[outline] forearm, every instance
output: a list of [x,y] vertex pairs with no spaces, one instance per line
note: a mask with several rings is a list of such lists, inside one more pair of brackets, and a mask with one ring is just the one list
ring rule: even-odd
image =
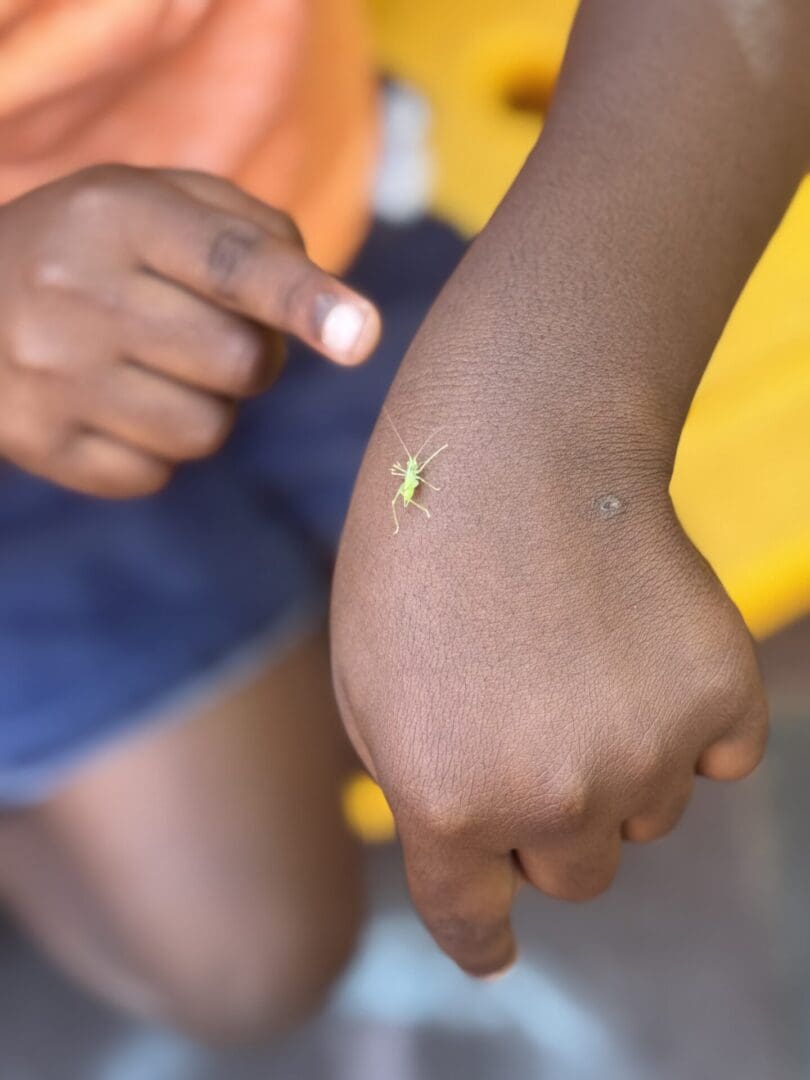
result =
[[[550,270],[563,294],[553,297],[565,314],[555,327],[570,349],[573,331],[581,342],[579,362],[656,381],[665,400],[674,402],[682,416],[739,292],[779,221],[810,158],[810,6],[803,0],[754,5],[738,0],[584,0],[546,130],[500,213],[501,223],[520,223],[511,233],[527,257],[534,243],[539,273]],[[581,315],[574,330],[567,296],[577,298]],[[599,348],[600,342],[621,344],[620,350]]]
[[418,415],[423,400],[428,425],[454,420],[454,402],[475,421],[474,385],[507,440],[514,423],[522,440],[532,437],[535,420],[545,431],[556,416],[566,425],[573,407],[580,425],[592,416],[596,428],[626,436],[634,448],[648,438],[660,443],[664,469],[669,467],[688,404],[736,298],[783,213],[808,161],[810,114],[807,56],[810,52],[810,6],[803,0],[754,6],[733,0],[585,0],[578,16],[555,100],[542,136],[513,187],[453,279],[403,367],[399,388]]

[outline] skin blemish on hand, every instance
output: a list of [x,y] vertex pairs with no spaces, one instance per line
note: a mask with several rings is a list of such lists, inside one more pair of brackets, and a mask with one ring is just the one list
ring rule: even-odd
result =
[[603,519],[608,519],[613,518],[623,513],[626,508],[624,503],[619,497],[614,494],[604,494],[597,497],[594,501],[593,505],[599,517]]

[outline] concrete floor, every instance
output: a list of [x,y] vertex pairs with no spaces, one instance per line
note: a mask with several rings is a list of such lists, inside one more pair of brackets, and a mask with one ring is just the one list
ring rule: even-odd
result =
[[464,978],[434,948],[409,909],[396,848],[373,851],[370,861],[373,912],[362,951],[323,1015],[281,1045],[262,1051],[217,1056],[168,1032],[130,1025],[71,989],[10,931],[0,941],[0,1080],[448,1080],[596,1080],[796,1080],[810,1076],[810,944],[805,914],[810,893],[810,784],[810,624],[765,648],[764,661],[776,721],[768,761],[749,782],[726,787],[703,782],[680,830],[655,846],[629,849],[614,890],[590,906],[567,906],[524,892],[516,919],[523,951],[519,967],[497,984],[479,984]]

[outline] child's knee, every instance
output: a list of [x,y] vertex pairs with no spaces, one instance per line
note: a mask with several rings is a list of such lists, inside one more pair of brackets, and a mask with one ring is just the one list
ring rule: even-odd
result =
[[166,963],[157,981],[156,994],[163,1020],[181,1030],[213,1043],[248,1043],[260,1041],[300,1024],[319,1008],[354,952],[360,921],[359,903],[356,907],[341,906],[316,922],[294,915],[248,920],[233,919],[225,930],[199,939],[199,953],[193,964]]

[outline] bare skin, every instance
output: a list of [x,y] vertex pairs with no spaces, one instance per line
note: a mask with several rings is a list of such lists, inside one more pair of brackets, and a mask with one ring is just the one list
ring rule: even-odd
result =
[[[765,707],[749,638],[734,608],[673,517],[666,490],[675,444],[692,393],[732,304],[805,167],[807,10],[804,0],[758,6],[710,0],[584,2],[554,109],[541,142],[508,199],[455,275],[406,359],[389,404],[419,431],[441,429],[465,468],[454,471],[438,516],[408,515],[396,542],[390,536],[390,444],[378,430],[356,493],[339,568],[334,610],[336,684],[354,742],[387,791],[400,824],[415,901],[439,943],[468,971],[493,972],[513,958],[510,903],[521,880],[560,897],[589,897],[607,885],[617,865],[620,838],[651,839],[672,827],[686,802],[696,770],[719,779],[742,776],[756,764],[765,741]],[[124,1006],[208,1033],[231,1035],[285,1024],[308,1008],[350,948],[357,908],[350,844],[337,823],[336,779],[341,752],[309,755],[332,716],[324,690],[323,643],[293,676],[279,672],[180,728],[163,729],[91,766],[47,805],[3,824],[1,842],[7,900],[70,971]],[[61,485],[113,498],[149,493],[165,483],[178,463],[215,451],[229,431],[236,402],[270,384],[280,362],[265,329],[294,332],[343,364],[363,359],[380,326],[373,308],[307,262],[293,224],[220,181],[194,175],[114,168],[81,173],[0,208],[0,250],[15,252],[0,273],[0,455]],[[363,332],[349,351],[324,347],[325,295],[359,307]],[[779,47],[751,61],[758,19],[776,16]],[[729,12],[749,18],[743,38]]]
[[198,173],[110,166],[92,168],[39,189],[0,208],[0,251],[13,253],[0,270],[0,455],[26,470],[78,491],[114,498],[147,494],[164,486],[179,463],[212,454],[229,435],[238,402],[268,388],[281,368],[283,353],[279,331],[294,334],[338,364],[354,364],[368,357],[379,335],[379,316],[372,304],[314,265],[306,256],[299,233],[290,218],[241,192],[229,182]]
[[[583,900],[607,888],[618,867],[622,840],[649,841],[666,834],[684,811],[697,774],[719,780],[744,778],[765,750],[768,714],[751,640],[739,614],[675,518],[667,490],[677,442],[692,395],[740,290],[774,230],[810,160],[810,7],[802,0],[756,5],[728,0],[585,0],[580,9],[554,103],[539,143],[512,189],[446,286],[405,358],[386,407],[417,431],[440,430],[454,451],[442,464],[441,514],[403,516],[399,537],[390,537],[390,428],[379,422],[356,487],[337,567],[332,610],[333,669],[341,710],[355,746],[389,798],[401,834],[413,899],[438,944],[467,971],[484,976],[508,966],[516,955],[509,911],[516,891],[525,881],[551,896]],[[769,42],[752,61],[751,43]]]
[[[176,724],[156,730],[93,760],[42,806],[0,820],[0,895],[54,958],[89,988],[134,1013],[166,1020],[213,1038],[239,1038],[285,1028],[314,1008],[351,951],[360,913],[358,852],[341,821],[338,792],[349,751],[336,717],[324,637],[317,637],[245,687]],[[239,402],[270,387],[283,364],[282,332],[293,333],[339,365],[359,363],[372,351],[381,328],[375,307],[307,259],[298,230],[286,216],[252,199],[225,181],[198,173],[107,167],[77,173],[0,208],[0,250],[14,253],[0,271],[0,457],[69,489],[107,497],[143,496],[163,486],[181,463],[215,452],[230,432]]]
[[132,1013],[166,1022],[214,1040],[246,1040],[284,1029],[311,1012],[351,953],[360,921],[362,903],[358,846],[342,823],[338,790],[351,756],[333,702],[324,636],[299,644],[285,659],[191,716],[142,734],[87,763],[53,798],[31,810],[0,819],[0,896],[59,965],[96,993]]

